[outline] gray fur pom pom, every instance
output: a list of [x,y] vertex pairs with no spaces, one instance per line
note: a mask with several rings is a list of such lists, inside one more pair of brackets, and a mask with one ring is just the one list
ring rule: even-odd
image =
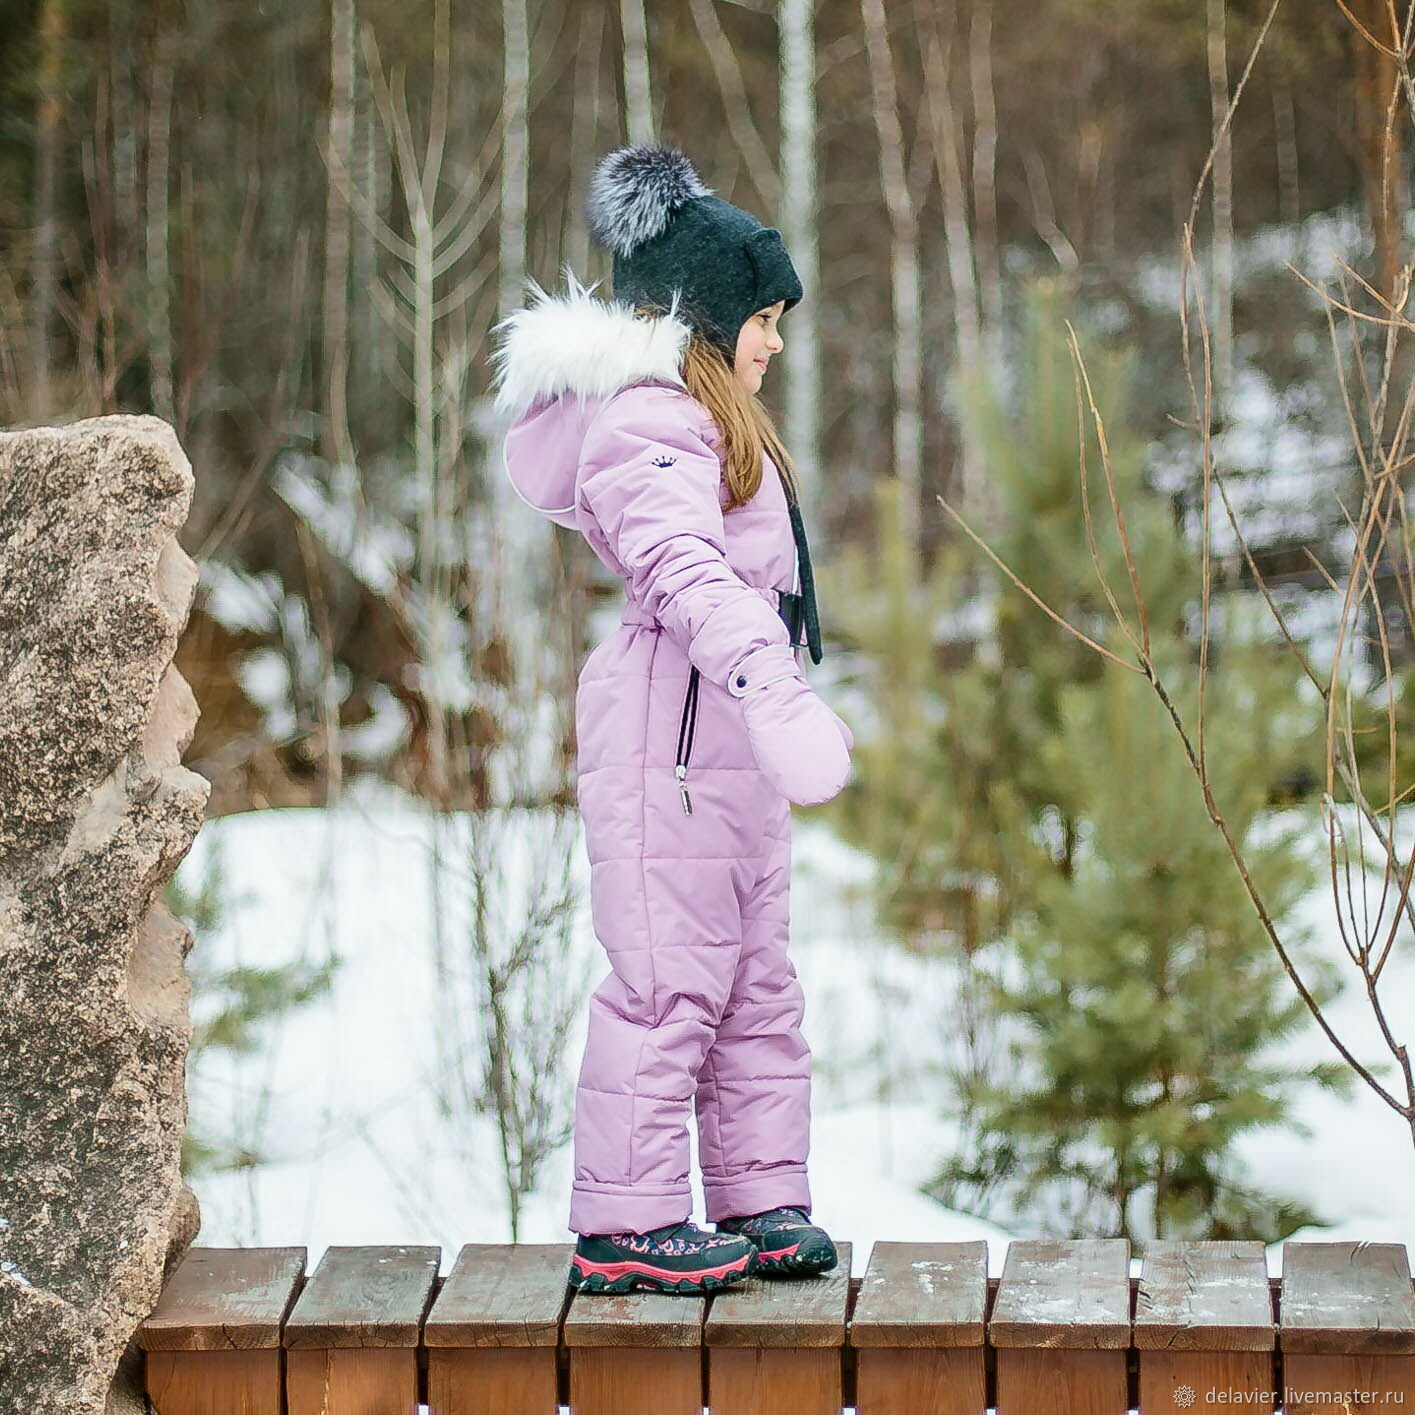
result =
[[679,150],[638,143],[612,151],[598,164],[588,189],[587,212],[590,233],[600,245],[620,256],[627,256],[638,246],[662,233],[674,211],[692,198],[711,194],[686,156]]

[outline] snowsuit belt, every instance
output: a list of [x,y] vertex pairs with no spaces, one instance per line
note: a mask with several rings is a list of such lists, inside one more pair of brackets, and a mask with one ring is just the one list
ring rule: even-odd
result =
[[[787,627],[793,649],[807,647],[805,633],[806,619],[804,594],[752,585],[753,589],[775,608]],[[658,626],[657,618],[631,599],[626,601],[620,620],[621,624],[642,624],[650,626]]]

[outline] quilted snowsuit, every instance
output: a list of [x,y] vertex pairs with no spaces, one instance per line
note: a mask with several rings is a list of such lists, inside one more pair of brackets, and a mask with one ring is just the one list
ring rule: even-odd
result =
[[505,440],[505,468],[520,497],[558,523],[579,529],[601,560],[625,581],[627,596],[618,628],[591,651],[579,672],[576,705],[578,792],[589,858],[592,921],[611,968],[589,999],[588,1033],[576,1090],[573,1184],[568,1225],[575,1233],[641,1232],[691,1216],[687,1120],[695,1111],[707,1222],[789,1204],[809,1208],[810,1050],[800,1030],[805,998],[787,950],[791,803],[759,770],[744,730],[742,703],[723,686],[741,656],[759,644],[792,642],[778,608],[777,591],[797,589],[796,547],[784,487],[769,460],[753,501],[727,514],[716,427],[706,409],[675,384],[676,348],[625,353],[607,314],[594,332],[611,343],[576,340],[575,309],[548,300],[532,313],[543,316],[542,339],[528,323],[512,331],[502,353],[506,384],[523,405]]

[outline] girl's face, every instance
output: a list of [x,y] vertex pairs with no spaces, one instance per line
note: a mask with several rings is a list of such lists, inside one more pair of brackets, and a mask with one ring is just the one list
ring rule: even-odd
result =
[[759,392],[770,356],[781,351],[784,344],[777,324],[785,308],[784,301],[778,301],[773,305],[757,312],[746,320],[739,331],[734,362],[734,373],[749,393]]

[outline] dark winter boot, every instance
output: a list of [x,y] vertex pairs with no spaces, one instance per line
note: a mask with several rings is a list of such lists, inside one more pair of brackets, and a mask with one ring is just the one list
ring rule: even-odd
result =
[[759,1266],[756,1271],[763,1276],[778,1274],[812,1274],[828,1271],[836,1265],[838,1256],[833,1242],[823,1229],[810,1223],[807,1210],[796,1206],[774,1208],[752,1216],[723,1219],[715,1225],[719,1233],[747,1236],[758,1248]]
[[751,1239],[710,1232],[685,1219],[644,1233],[580,1234],[572,1260],[569,1282],[572,1287],[586,1292],[618,1294],[641,1288],[671,1293],[701,1294],[739,1283],[755,1270],[759,1258]]

